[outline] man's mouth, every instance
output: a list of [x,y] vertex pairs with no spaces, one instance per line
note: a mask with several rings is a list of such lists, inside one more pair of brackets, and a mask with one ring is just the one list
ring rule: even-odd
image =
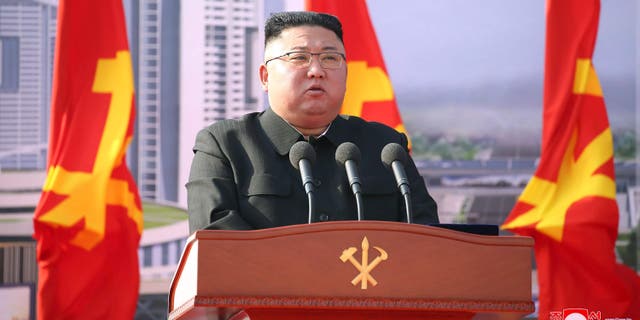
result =
[[307,90],[308,92],[313,93],[319,93],[324,92],[324,90],[321,86],[317,85],[311,85]]

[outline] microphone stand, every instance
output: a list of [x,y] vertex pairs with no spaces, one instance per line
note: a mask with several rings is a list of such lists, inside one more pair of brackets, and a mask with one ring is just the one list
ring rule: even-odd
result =
[[289,159],[294,168],[299,170],[303,186],[308,199],[308,224],[312,223],[315,211],[314,182],[312,172],[312,164],[316,158],[315,152],[312,146],[306,141],[297,141],[291,148],[289,154]]
[[314,206],[315,200],[315,196],[313,192],[309,192],[307,193],[308,201],[308,224],[310,224],[312,223],[315,211],[315,204]]
[[405,204],[405,209],[406,213],[407,223],[411,224],[412,222],[412,213],[411,215],[412,210],[411,197],[410,193],[407,193],[403,195],[403,196]]
[[406,213],[407,223],[412,223],[412,214],[411,193],[402,162],[400,161],[393,161],[391,166],[395,177],[396,177],[401,193],[403,196],[405,204],[405,209]]
[[311,224],[315,215],[315,197],[314,193],[315,189],[311,172],[311,165],[309,161],[305,159],[301,159],[299,162],[299,165],[303,183],[308,199],[308,223]]
[[357,208],[357,219],[358,221],[362,221],[363,216],[362,199],[362,195],[359,191],[358,193],[355,193],[356,204]]

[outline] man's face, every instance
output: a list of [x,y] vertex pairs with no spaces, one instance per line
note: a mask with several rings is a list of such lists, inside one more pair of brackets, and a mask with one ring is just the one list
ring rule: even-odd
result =
[[[346,61],[337,69],[326,69],[320,65],[319,56],[313,55],[309,66],[299,67],[283,59],[276,59],[260,66],[260,76],[263,88],[268,94],[270,104],[273,111],[294,126],[300,129],[314,129],[326,127],[339,113],[345,95],[347,70]],[[344,53],[344,47],[334,32],[326,28],[315,26],[301,26],[285,29],[278,38],[271,40],[265,49],[265,60],[273,58],[292,51],[301,51],[313,53],[330,52],[337,52]]]

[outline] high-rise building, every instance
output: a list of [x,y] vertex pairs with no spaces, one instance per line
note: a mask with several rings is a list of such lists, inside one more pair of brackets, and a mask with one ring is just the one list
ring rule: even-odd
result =
[[49,111],[52,79],[52,73],[57,17],[57,1],[19,0],[0,0],[0,170],[44,170],[46,166],[46,159]]
[[176,202],[178,197],[178,149],[180,76],[179,72],[180,62],[179,58],[180,42],[180,0],[124,0],[136,85],[136,133],[128,154],[128,162],[133,175],[136,179],[141,197],[148,200]]
[[258,75],[258,68],[262,60],[262,42],[261,27],[263,20],[263,0],[192,0],[182,2],[181,12],[180,117],[180,165],[179,182],[180,188],[179,203],[186,206],[186,191],[183,187],[187,180],[189,168],[193,155],[191,151],[197,132],[204,127],[218,120],[238,117],[246,113],[263,109],[263,96]]

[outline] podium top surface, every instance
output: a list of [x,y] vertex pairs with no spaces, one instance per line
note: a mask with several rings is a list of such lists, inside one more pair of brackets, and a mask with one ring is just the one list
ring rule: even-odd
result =
[[394,222],[364,220],[366,221],[346,221],[320,222],[309,224],[304,224],[257,230],[244,231],[230,230],[201,230],[197,231],[189,237],[188,242],[197,239],[236,239],[255,240],[294,235],[299,234],[306,234],[336,232],[374,232],[378,231],[385,232],[394,232],[408,234],[425,235],[453,239],[460,241],[464,241],[481,244],[490,244],[504,246],[514,245],[517,246],[533,246],[534,242],[531,237],[515,236],[491,236],[481,235],[453,230],[451,228]]

